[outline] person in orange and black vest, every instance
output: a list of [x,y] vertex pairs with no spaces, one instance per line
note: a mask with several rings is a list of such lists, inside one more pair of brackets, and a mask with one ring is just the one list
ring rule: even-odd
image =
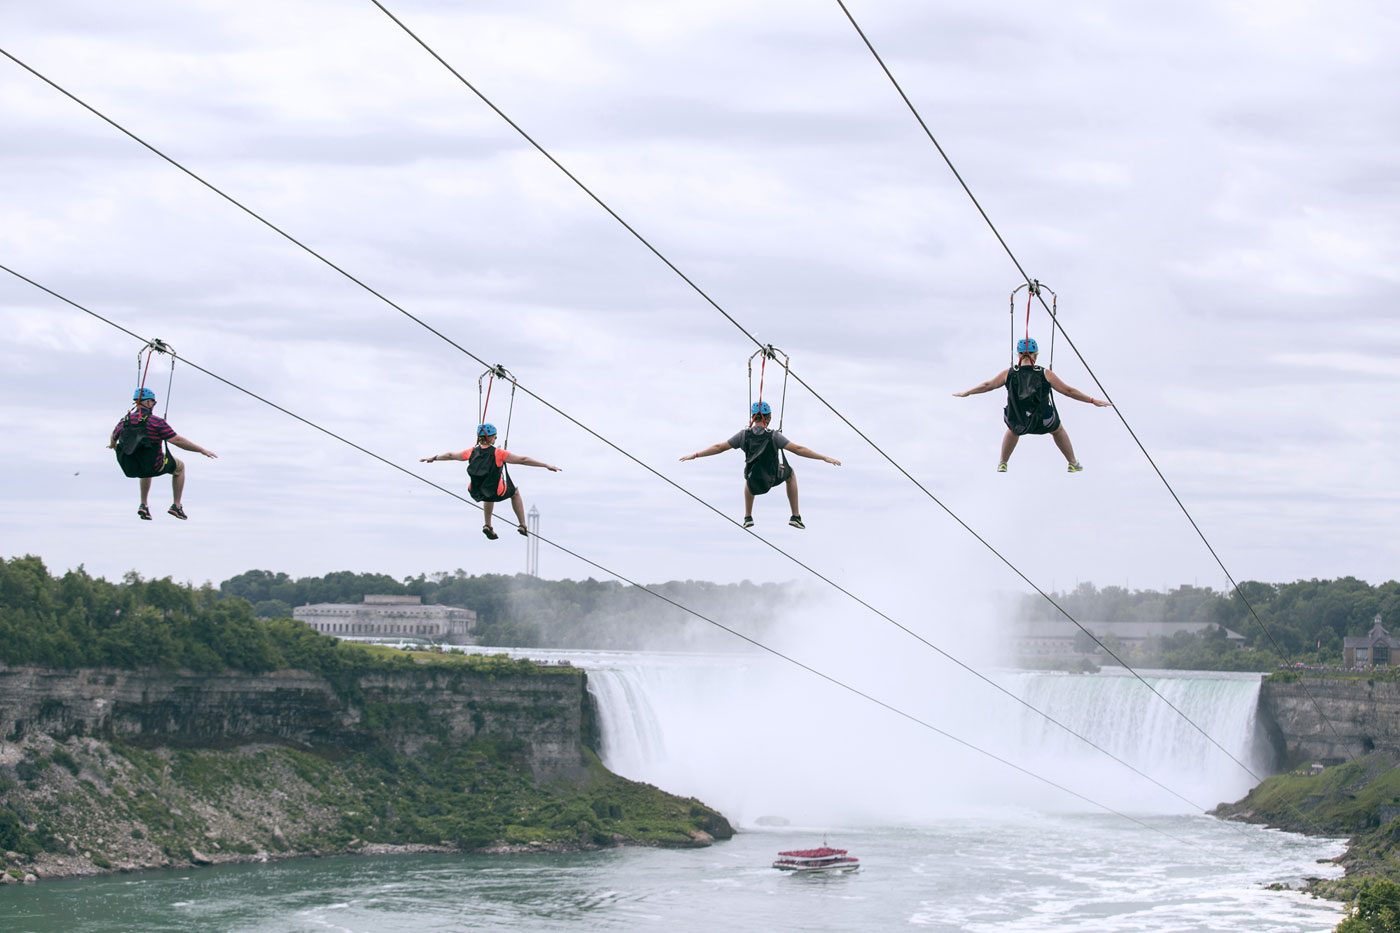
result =
[[471,449],[420,458],[420,462],[434,462],[442,460],[467,461],[470,480],[468,490],[472,499],[483,503],[484,519],[483,533],[488,539],[495,540],[499,537],[492,527],[493,508],[496,502],[509,500],[517,518],[519,535],[529,535],[521,495],[509,475],[507,464],[544,468],[557,473],[561,468],[495,447],[497,429],[490,422],[477,426],[477,444]]
[[1094,398],[1066,384],[1051,371],[1036,365],[1038,346],[1034,339],[1028,337],[1017,341],[1018,360],[1016,365],[966,391],[954,393],[954,397],[966,397],[1006,387],[1008,395],[1003,415],[1007,430],[1003,438],[997,472],[1007,472],[1009,459],[1022,434],[1050,434],[1056,445],[1068,462],[1068,473],[1080,472],[1083,468],[1075,456],[1072,445],[1054,403],[1052,390],[1068,397],[1100,407],[1110,407],[1110,402]]
[[783,454],[789,453],[839,466],[839,461],[789,441],[782,433],[771,429],[771,406],[765,401],[751,403],[751,424],[729,439],[697,452],[680,458],[682,462],[718,454],[731,449],[741,449],[745,452],[744,528],[753,528],[753,506],[756,495],[764,494],[780,483],[784,485],[791,511],[789,525],[799,529],[806,528],[799,511],[798,490],[794,472]]
[[152,518],[148,505],[148,496],[152,478],[167,474],[172,476],[173,502],[167,513],[181,520],[188,519],[181,502],[185,480],[185,464],[169,452],[168,444],[215,459],[216,454],[177,434],[165,420],[153,414],[156,398],[153,390],[142,387],[133,393],[134,408],[118,422],[111,434],[108,447],[115,450],[117,460],[126,476],[140,479],[140,504],[137,512],[139,519],[148,520]]

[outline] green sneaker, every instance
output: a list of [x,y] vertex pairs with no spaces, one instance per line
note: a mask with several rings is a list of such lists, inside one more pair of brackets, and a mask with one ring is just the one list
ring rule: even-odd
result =
[[1008,466],[1007,462],[1003,461],[998,464],[996,471],[1000,473],[1004,473],[1008,471]]
[[1084,471],[1082,465],[1077,461],[1073,461],[1068,464],[1068,472],[1072,473]]

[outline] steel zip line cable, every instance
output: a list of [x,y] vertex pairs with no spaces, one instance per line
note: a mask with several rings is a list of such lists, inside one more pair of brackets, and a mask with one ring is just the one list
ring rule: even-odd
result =
[[[984,538],[969,526],[936,496],[829,402],[799,375],[789,370],[789,374],[815,398],[952,518],[1086,635],[1219,750],[1259,782],[1264,779],[1228,750],[1143,678],[1136,671],[1017,568]],[[378,0],[370,1],[475,95],[572,181],[698,294],[760,349],[765,345],[749,331],[541,145]]]
[[[269,221],[172,158],[1,48],[0,53],[14,61],[47,84],[227,201],[342,275],[405,316],[483,366],[491,365],[318,252]],[[760,536],[753,536],[811,573],[836,588],[916,639],[1051,722],[1117,761],[1197,809],[1207,809],[1183,797],[1020,698]],[[1082,630],[1189,724],[1259,782],[1262,778],[1222,746],[1203,729],[1138,675],[1132,668],[1032,582],[1031,580],[925,488],[924,491],[970,533],[1001,559],[1020,577],[1054,605],[1074,624]],[[524,386],[518,389],[600,441],[736,526],[739,524],[716,508]],[[918,485],[917,481],[896,463],[894,465]]]
[[[832,684],[1009,768],[1109,813],[1188,846],[1195,844],[1086,796],[942,729],[922,719],[715,620],[576,552],[566,546],[541,536],[536,536],[544,543],[608,575],[616,578],[775,657],[804,670]],[[248,389],[193,362],[186,357],[180,357],[186,365],[418,481],[479,510],[481,506],[467,498],[412,471]],[[151,343],[148,339],[12,269],[0,263],[0,269],[80,311],[146,344]]]
[[[1152,685],[1020,570],[797,374],[789,370],[792,377],[826,407],[1019,577],[1223,754],[1258,781],[1264,779],[1228,750]],[[56,90],[156,155],[347,278],[483,366],[491,365],[324,256],[255,212],[7,51],[0,47],[0,53]],[[761,347],[757,339],[563,166],[376,0],[372,0],[379,8],[572,180],[747,337]],[[522,386],[522,391],[631,459],[635,458]]]
[[[1110,402],[1115,413],[1230,583],[1232,587],[1279,655],[1291,663],[1291,657],[1281,647],[1254,608],[1202,530],[1120,410],[1055,315],[1050,313],[1051,326],[1062,335],[1106,400]],[[838,5],[960,185],[1037,299],[1047,313],[1051,311],[1034,283],[933,134],[922,116],[842,0],[834,0]],[[1303,688],[1321,718],[1344,747],[1350,744],[1343,739],[1304,682]]]

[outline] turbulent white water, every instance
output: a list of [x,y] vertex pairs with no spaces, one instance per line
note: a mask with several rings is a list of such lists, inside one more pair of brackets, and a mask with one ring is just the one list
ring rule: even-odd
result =
[[620,774],[704,799],[745,825],[770,816],[809,825],[895,825],[998,810],[1009,804],[1050,811],[1096,809],[1092,804],[1017,771],[1012,764],[1108,807],[1140,813],[1180,813],[1204,810],[1246,792],[1264,768],[1254,757],[1258,675],[1145,675],[1146,684],[1127,674],[1000,673],[993,679],[1028,707],[980,682],[960,684],[961,696],[892,682],[869,690],[874,696],[1010,764],[998,761],[802,671],[768,659],[611,654],[581,657],[600,713],[604,762]]

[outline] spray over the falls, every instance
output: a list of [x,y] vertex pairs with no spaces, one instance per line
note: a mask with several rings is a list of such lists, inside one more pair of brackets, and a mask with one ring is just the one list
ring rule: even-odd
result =
[[[769,658],[638,654],[588,661],[590,686],[600,713],[604,763],[622,775],[702,798],[743,825],[770,819],[804,825],[904,825],[950,816],[1019,809],[1084,811],[1093,806],[802,670]],[[1255,714],[1259,676],[1158,674],[1145,677],[1161,698],[1128,673],[1106,672],[1092,676],[1001,671],[992,677],[1010,692],[1187,799],[1194,808],[1058,726],[974,678],[939,672],[911,683],[893,676],[856,685],[873,696],[992,754],[1112,808],[1138,813],[1186,813],[1239,797],[1254,783],[1252,775],[1213,744],[1210,738],[1258,774],[1265,766],[1256,760]]]

